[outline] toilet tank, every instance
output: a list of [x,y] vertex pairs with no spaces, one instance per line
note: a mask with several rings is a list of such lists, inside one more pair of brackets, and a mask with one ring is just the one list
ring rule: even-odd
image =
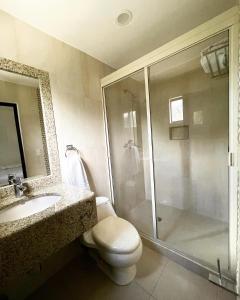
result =
[[110,201],[107,197],[96,197],[96,201],[97,211],[98,221],[100,221],[104,219],[109,216],[116,216],[116,214]]

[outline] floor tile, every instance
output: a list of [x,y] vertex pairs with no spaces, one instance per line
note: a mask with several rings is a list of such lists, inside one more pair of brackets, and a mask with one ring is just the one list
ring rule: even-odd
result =
[[211,283],[198,275],[187,270],[181,266],[161,255],[157,252],[145,246],[143,247],[143,255],[137,266],[138,269],[136,278],[129,286],[117,286],[98,268],[95,261],[86,253],[74,260],[49,280],[38,290],[27,299],[29,300],[49,300],[57,299],[61,300],[65,299],[78,300],[173,300],[236,300],[233,295]]
[[[157,224],[158,237],[176,249],[188,254],[201,260],[207,262],[211,265],[216,265],[216,257],[220,258],[221,262],[221,269],[227,271],[228,267],[228,224],[224,222],[206,216],[200,215],[191,211],[187,211],[179,209],[159,203],[157,203],[156,209],[158,217],[161,217],[161,222]],[[129,221],[133,223],[139,229],[143,232],[151,234],[152,232],[152,212],[151,201],[142,201],[128,212]]]
[[142,288],[134,282],[127,286],[119,286],[113,283],[97,266],[94,261],[90,269],[83,271],[79,271],[76,267],[76,265],[74,265],[73,269],[67,273],[72,274],[67,282],[68,289],[70,294],[72,295],[72,299],[101,300],[101,299],[106,300],[130,299],[135,300],[135,299],[144,300],[149,298],[149,294]]
[[63,300],[68,299],[69,295],[68,292],[67,287],[63,279],[58,276],[54,276],[49,280],[39,289],[32,295],[27,299],[42,300],[50,300],[54,299]]
[[[140,286],[135,282],[134,282],[127,286],[117,286],[100,271],[95,262],[88,257],[84,263],[81,259],[76,259],[66,267],[55,275],[50,281],[32,295],[28,300],[44,299],[56,299],[87,300],[120,300],[124,299],[139,300],[149,300],[149,294]],[[60,280],[63,283],[61,288],[62,292],[62,298],[58,298],[59,293],[57,290],[58,286],[54,284]]]
[[181,266],[171,261],[167,265],[156,286],[154,290],[153,295],[156,299],[161,300],[217,300],[217,287],[205,279],[196,274],[192,273]]
[[218,288],[218,295],[217,300],[235,300],[238,298],[235,295],[221,288]]
[[137,269],[136,282],[141,286],[148,292],[152,294],[154,288],[164,268],[168,262],[168,258],[149,248],[145,246],[143,248],[143,254],[140,260],[137,264]]

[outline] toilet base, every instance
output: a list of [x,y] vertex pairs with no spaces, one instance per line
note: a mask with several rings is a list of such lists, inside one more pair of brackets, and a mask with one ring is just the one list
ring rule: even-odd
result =
[[135,277],[136,273],[136,265],[131,265],[133,266],[127,267],[119,268],[111,266],[104,261],[98,254],[96,250],[92,249],[88,249],[90,254],[94,259],[97,263],[98,267],[117,285],[127,285],[131,283]]

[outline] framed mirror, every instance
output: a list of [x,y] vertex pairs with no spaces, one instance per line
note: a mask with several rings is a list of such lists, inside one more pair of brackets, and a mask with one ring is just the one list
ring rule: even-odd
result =
[[[18,111],[17,103],[0,102],[0,186],[6,185],[10,183],[10,177],[13,175],[23,178],[27,178],[27,175],[25,159],[21,132]],[[2,83],[0,80],[0,84]]]
[[60,181],[60,171],[55,126],[51,96],[49,77],[47,72],[9,60],[0,58],[0,198],[13,192],[11,179],[13,175],[23,178],[32,188]]

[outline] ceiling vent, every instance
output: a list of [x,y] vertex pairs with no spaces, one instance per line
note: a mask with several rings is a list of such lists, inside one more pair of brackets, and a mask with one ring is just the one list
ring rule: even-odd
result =
[[129,25],[132,20],[133,16],[131,11],[127,10],[124,10],[120,12],[116,18],[116,24],[120,26],[124,26]]

